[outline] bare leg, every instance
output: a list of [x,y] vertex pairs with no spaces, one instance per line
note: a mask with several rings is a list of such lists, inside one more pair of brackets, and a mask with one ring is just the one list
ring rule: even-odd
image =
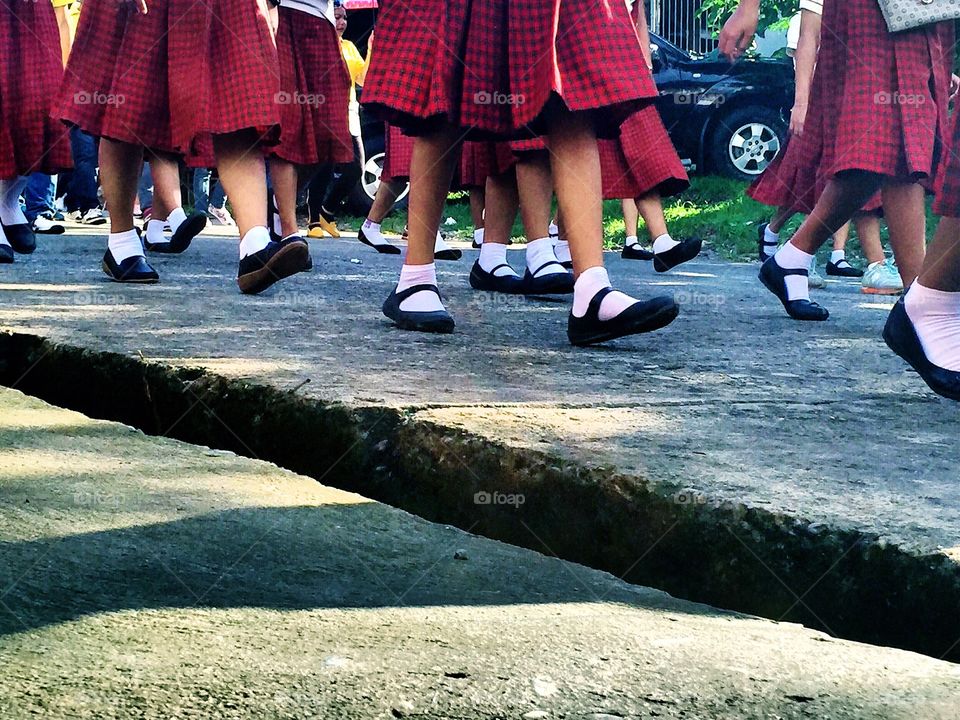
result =
[[475,229],[483,229],[485,221],[484,213],[486,205],[485,188],[472,188],[469,193],[471,216],[472,222]]
[[264,158],[257,142],[257,137],[255,131],[244,131],[225,135],[215,135],[213,141],[221,182],[226,194],[231,200],[241,239],[254,227],[267,227],[267,199],[266,168]]
[[882,245],[880,231],[880,221],[878,216],[872,213],[859,213],[854,219],[858,239],[864,256],[869,264],[885,261],[885,256]]
[[653,191],[635,200],[639,213],[643,218],[647,228],[651,241],[663,235],[669,234],[663,210],[662,201],[658,191]]
[[520,212],[527,240],[532,241],[549,237],[549,228],[553,187],[548,153],[529,153],[516,166],[516,178],[520,201]]
[[282,237],[286,238],[299,232],[296,214],[298,174],[297,167],[293,164],[276,157],[270,157],[270,175],[274,194],[281,223]]
[[940,221],[932,243],[928,250],[919,279],[920,283],[925,287],[946,292],[960,292],[960,218],[943,217]]
[[631,198],[621,199],[622,211],[625,228],[625,236],[629,238],[638,236],[639,213],[637,203]]
[[835,232],[833,234],[833,251],[844,251],[849,238],[850,228],[850,222],[848,221]]
[[783,227],[795,214],[789,207],[779,207],[769,222],[768,226],[771,232],[778,234]]
[[511,171],[502,175],[488,177],[486,185],[486,207],[484,243],[507,245],[510,239],[514,222],[519,209],[519,197],[515,172]]
[[918,183],[888,182],[883,186],[883,203],[893,251],[904,286],[908,287],[917,277],[922,269],[925,253],[925,227],[924,190]]
[[111,235],[126,232],[134,229],[134,219],[133,214],[142,163],[142,150],[140,146],[103,138],[100,143],[99,160],[101,169],[100,178],[106,204],[110,217]]
[[182,198],[180,186],[179,163],[175,156],[164,154],[153,153],[148,157],[154,184],[153,216],[159,219],[166,219],[174,209],[182,207]]
[[882,183],[882,176],[872,173],[857,171],[850,171],[834,177],[830,180],[812,212],[804,221],[789,243],[801,251],[812,255],[860,209],[879,188]]
[[393,179],[387,182],[381,182],[368,215],[367,219],[375,223],[381,223],[392,209],[397,199],[406,183],[402,180]]
[[461,136],[456,128],[449,125],[429,135],[415,137],[411,166],[411,186],[408,215],[408,249],[405,265],[424,265],[433,263],[436,238],[457,159],[455,150]]

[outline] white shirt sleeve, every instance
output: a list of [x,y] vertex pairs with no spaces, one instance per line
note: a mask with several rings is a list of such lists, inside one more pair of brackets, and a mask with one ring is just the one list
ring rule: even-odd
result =
[[819,15],[823,14],[823,0],[800,0],[800,9],[801,11],[805,10],[813,12]]

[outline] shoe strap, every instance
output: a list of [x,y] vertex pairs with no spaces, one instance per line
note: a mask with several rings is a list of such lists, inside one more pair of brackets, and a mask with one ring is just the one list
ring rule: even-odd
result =
[[593,320],[599,321],[599,313],[602,302],[607,295],[613,292],[613,288],[609,286],[598,291],[590,301],[585,316]]
[[760,244],[767,247],[775,247],[779,245],[779,241],[768,241],[764,239],[760,241]]
[[418,285],[412,286],[402,291],[395,291],[398,303],[402,303],[413,295],[414,295],[420,292],[432,292],[442,299],[439,289],[436,285],[428,284],[422,284]]
[[781,267],[777,265],[778,270],[783,276],[796,275],[804,276],[809,277],[809,270],[805,268],[801,268],[787,269]]
[[[550,260],[539,267],[535,270],[531,272],[531,276],[535,277],[543,270],[551,265],[556,265],[560,268],[562,272],[567,272],[566,267],[565,269],[559,260]],[[559,272],[555,274],[560,274]]]

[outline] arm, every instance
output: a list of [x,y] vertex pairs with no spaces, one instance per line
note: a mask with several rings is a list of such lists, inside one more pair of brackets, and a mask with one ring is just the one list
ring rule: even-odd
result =
[[802,135],[809,98],[811,84],[816,64],[820,41],[821,23],[821,15],[808,10],[802,10],[800,35],[795,56],[796,78],[794,106],[792,110],[790,128],[791,132],[797,135]]
[[[653,63],[651,53],[651,44],[648,26],[643,5],[640,4],[637,21],[637,31],[640,39],[642,52],[644,57],[647,68],[653,70]],[[638,4],[643,0],[637,0]]]
[[54,8],[56,18],[58,27],[62,56],[62,61],[65,68],[73,43],[73,30],[67,16],[67,8],[63,4]]
[[750,44],[755,34],[759,20],[759,0],[740,0],[737,9],[724,25],[719,38],[720,53],[735,61]]

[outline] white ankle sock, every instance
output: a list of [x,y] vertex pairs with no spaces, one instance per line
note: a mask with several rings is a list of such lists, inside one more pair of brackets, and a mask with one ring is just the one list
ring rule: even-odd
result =
[[516,277],[517,273],[510,267],[501,267],[495,270],[493,269],[507,262],[506,256],[507,252],[507,245],[503,244],[490,242],[482,244],[480,249],[479,264],[482,269],[496,277],[512,276]]
[[25,224],[27,221],[20,204],[20,197],[26,187],[29,179],[25,176],[18,176],[12,179],[0,180],[0,221],[7,225]]
[[633,245],[638,245],[639,241],[638,237],[634,235],[635,236],[627,236],[625,240],[625,247],[629,247]]
[[553,242],[548,236],[528,242],[526,250],[526,266],[535,277],[542,277],[550,274],[567,273],[566,269],[561,265],[555,252]]
[[551,222],[548,226],[548,233],[550,237],[556,240],[559,236],[559,226],[555,223]]
[[438,230],[435,243],[435,252],[452,249],[444,240],[439,230]]
[[474,243],[478,245],[482,245],[484,238],[484,228],[478,228],[480,229],[475,229],[474,234]]
[[557,239],[554,245],[554,252],[558,260],[562,263],[571,262],[572,258],[568,241],[560,239]]
[[768,258],[774,255],[779,244],[779,233],[773,232],[768,225],[765,229],[764,234],[764,243],[763,252]]
[[[809,271],[814,256],[800,250],[788,241],[774,254],[775,261],[782,269],[805,269]],[[785,277],[788,300],[809,300],[809,286],[807,277],[800,275],[789,275]]]
[[244,235],[239,244],[239,255],[241,259],[256,253],[265,248],[270,244],[271,240],[268,229],[264,226],[257,226],[252,228]]
[[271,193],[270,198],[270,202],[272,203],[273,213],[272,231],[275,236],[282,236],[282,223],[275,194]]
[[667,233],[656,238],[653,243],[653,252],[659,254],[665,252],[681,244],[677,241],[676,241]]
[[[396,290],[400,292],[416,285],[437,285],[436,268],[435,262],[425,265],[403,265],[401,271]],[[404,311],[419,312],[428,312],[441,311],[445,309],[438,295],[430,291],[419,291],[400,303],[400,309]]]
[[0,246],[5,246],[10,247],[9,241],[8,241],[1,226],[0,229]]
[[120,263],[131,257],[143,256],[143,248],[136,230],[132,229],[128,231],[120,233],[110,233],[108,237],[108,248],[115,262]]
[[375,223],[368,219],[363,222],[362,228],[365,236],[373,245],[388,245],[389,243],[383,235],[381,229],[381,223]]
[[166,221],[152,218],[147,222],[146,239],[150,244],[161,244],[170,242],[170,237],[164,233]]
[[932,363],[947,370],[960,371],[960,292],[949,292],[932,289],[922,286],[917,280],[910,288],[905,297],[905,307],[927,357]]
[[176,232],[179,227],[187,218],[185,211],[179,207],[169,213],[166,221],[170,228],[171,232]]
[[[587,269],[581,274],[574,285],[574,296],[572,312],[575,317],[583,317],[586,313],[590,302],[596,294],[605,288],[611,287],[607,271],[601,265]],[[606,296],[601,303],[598,314],[601,321],[611,320],[638,301],[618,291],[613,291]]]

